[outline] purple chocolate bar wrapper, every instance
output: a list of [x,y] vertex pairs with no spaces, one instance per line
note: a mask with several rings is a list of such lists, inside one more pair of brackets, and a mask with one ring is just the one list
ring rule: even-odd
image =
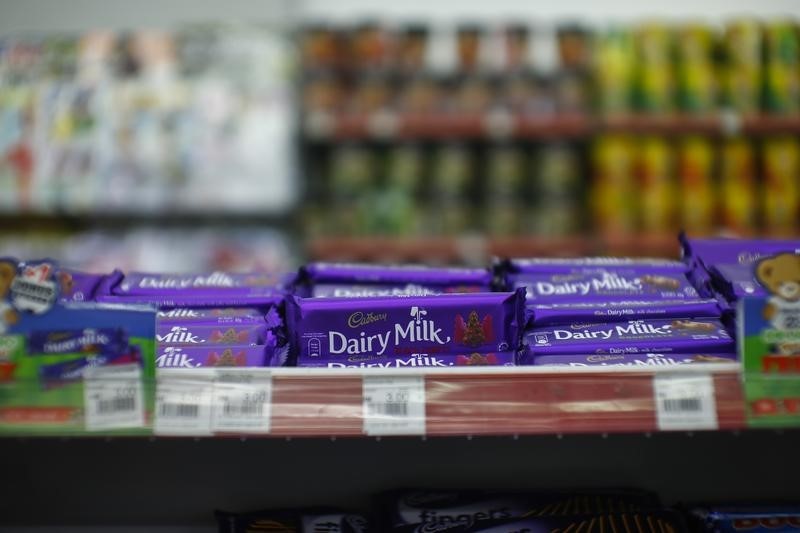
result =
[[78,302],[83,301],[89,301],[93,299],[96,290],[105,276],[101,274],[93,274],[67,269],[60,269],[56,276],[59,284],[60,294],[60,301],[65,302],[74,301]]
[[308,298],[288,297],[286,311],[292,349],[300,366],[319,361],[326,367],[329,362],[356,363],[364,362],[367,356],[369,362],[390,361],[421,353],[430,355],[451,354],[493,353],[517,350],[525,318],[523,295],[521,290],[514,293],[491,293],[457,294],[417,297],[353,298]]
[[461,354],[421,354],[417,353],[395,358],[370,354],[364,354],[352,357],[347,360],[334,360],[330,359],[324,360],[306,358],[298,361],[297,366],[303,367],[328,368],[390,368],[413,367],[450,367],[457,366],[461,367],[474,366],[515,366],[518,358],[517,352],[511,351],[488,353],[470,353],[466,351]]
[[84,372],[88,367],[115,365],[134,363],[141,363],[141,356],[138,346],[131,346],[124,353],[90,355],[72,360],[40,366],[39,373],[43,387],[47,389],[80,381],[83,379]]
[[324,282],[328,283],[398,285],[410,284],[452,286],[466,285],[488,288],[491,278],[491,274],[488,270],[450,267],[437,268],[418,265],[378,265],[351,263],[328,263],[318,262],[309,264],[301,269],[301,277],[306,277],[314,283]]
[[209,367],[248,367],[281,366],[284,362],[275,345],[273,336],[273,341],[260,346],[246,345],[202,346],[171,346],[165,345],[157,347],[155,363],[157,368],[186,368]]
[[266,284],[248,285],[244,282],[267,282],[270,276],[262,278],[257,275],[214,273],[207,275],[172,276],[168,275],[135,273],[125,276],[121,271],[116,271],[103,279],[96,291],[95,299],[100,302],[117,303],[132,303],[151,304],[166,308],[185,307],[267,306],[279,304],[282,300],[285,292],[280,287]]
[[526,341],[533,356],[583,354],[690,353],[732,353],[736,352],[734,341],[719,320],[703,318],[693,319],[639,320],[613,323],[593,324],[576,324],[543,328],[535,328],[526,333]]
[[735,353],[693,354],[657,354],[648,353],[644,354],[598,354],[576,355],[544,355],[522,358],[519,364],[530,364],[538,366],[569,366],[574,367],[597,366],[669,366],[702,362],[734,362],[738,360]]
[[266,327],[264,323],[253,325],[211,325],[188,323],[189,324],[158,323],[156,327],[156,342],[160,345],[185,345],[218,344],[243,345],[263,343]]
[[600,268],[577,268],[563,273],[543,272],[530,272],[508,275],[513,288],[525,287],[528,302],[537,302],[548,303],[570,301],[609,301],[613,299],[634,300],[675,300],[698,299],[699,295],[681,270],[665,270],[641,269],[625,267],[612,269]]
[[32,354],[63,354],[78,353],[97,354],[101,353],[110,354],[118,354],[128,349],[128,340],[126,332],[120,328],[84,328],[86,329],[56,331],[46,330],[35,330],[30,332],[27,337],[27,351]]
[[728,301],[737,301],[741,298],[747,296],[755,296],[762,297],[770,294],[755,277],[754,269],[754,265],[745,265],[724,263],[714,265],[708,270],[711,280],[712,287]]
[[558,304],[528,304],[528,310],[532,313],[533,327],[540,327],[552,325],[585,322],[601,322],[624,321],[636,319],[720,317],[721,309],[716,299],[697,299],[695,300],[633,301],[603,302],[577,302]]
[[480,292],[482,287],[475,286],[471,287],[461,286],[456,287],[442,286],[427,286],[415,284],[395,285],[376,284],[372,285],[363,284],[352,285],[320,283],[314,285],[311,289],[310,297],[328,297],[339,298],[408,296],[431,296],[445,293]]
[[512,272],[562,272],[574,269],[593,268],[606,268],[612,270],[623,268],[634,268],[642,270],[653,269],[660,271],[669,270],[680,272],[684,272],[688,269],[685,264],[679,261],[659,258],[602,257],[581,257],[579,258],[512,258],[507,261],[506,268]]
[[194,324],[223,325],[256,324],[264,324],[266,312],[262,309],[250,307],[228,307],[226,308],[182,308],[164,309],[157,312],[156,317],[159,324],[183,324],[190,323]]

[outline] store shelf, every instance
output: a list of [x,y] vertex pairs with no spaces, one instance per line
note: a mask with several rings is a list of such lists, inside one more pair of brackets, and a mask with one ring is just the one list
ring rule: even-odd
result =
[[702,115],[680,114],[631,114],[596,117],[582,114],[564,115],[515,115],[506,111],[492,111],[485,114],[473,114],[459,115],[440,113],[405,115],[387,111],[371,114],[343,113],[339,114],[315,113],[306,117],[305,135],[307,139],[319,141],[348,141],[378,139],[420,140],[506,138],[535,140],[540,139],[583,139],[592,135],[603,133],[674,135],[696,134],[712,136],[741,134],[762,135],[800,133],[800,117],[779,115],[741,116],[737,113],[727,112]]

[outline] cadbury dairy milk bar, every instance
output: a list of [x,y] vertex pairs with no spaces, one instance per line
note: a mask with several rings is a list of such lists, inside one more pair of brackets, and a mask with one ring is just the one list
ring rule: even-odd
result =
[[[754,265],[745,265],[726,263],[721,263],[712,266],[707,270],[710,280],[710,284],[714,291],[730,302],[734,302],[745,296],[755,296],[762,297],[770,294],[756,277]],[[800,266],[800,256],[798,256],[798,266]]]
[[574,324],[531,329],[526,334],[526,341],[533,357],[544,355],[600,354],[668,353],[735,353],[734,341],[719,320],[707,318],[673,319],[640,320],[612,323],[590,324]]
[[526,288],[526,296],[528,303],[548,303],[574,301],[599,301],[606,302],[614,300],[677,300],[698,299],[699,295],[681,270],[664,270],[626,268],[578,268],[562,272],[527,272],[510,274],[508,279],[514,289],[522,287]]
[[220,308],[185,307],[181,308],[163,309],[157,312],[156,317],[159,324],[184,324],[188,323],[216,325],[261,324],[265,323],[265,310],[254,307],[226,307]]
[[219,533],[250,533],[258,531],[281,533],[367,533],[371,531],[368,520],[364,516],[346,513],[338,509],[326,508],[310,508],[306,509],[284,509],[270,510],[242,513],[234,513],[222,511],[215,511]]
[[220,344],[236,344],[240,345],[253,344],[262,344],[266,333],[266,327],[265,323],[240,325],[234,324],[215,325],[187,323],[183,324],[175,323],[158,323],[156,327],[156,342],[160,345],[187,345]]
[[78,302],[92,300],[97,288],[105,276],[98,274],[93,274],[62,268],[56,274],[60,292],[60,301],[65,302],[75,301]]
[[602,257],[580,257],[578,258],[513,258],[505,261],[505,268],[512,272],[562,272],[578,268],[606,268],[610,269],[627,268],[666,270],[672,270],[678,272],[685,272],[688,268],[683,262],[659,258]]
[[292,350],[299,366],[337,363],[351,365],[392,361],[402,362],[415,354],[424,354],[429,356],[446,355],[497,354],[514,351],[519,347],[525,319],[523,291],[511,293],[488,293],[458,294],[418,297],[352,298],[300,298],[291,296],[287,299],[286,314]]
[[422,296],[446,293],[456,293],[488,291],[491,280],[490,271],[483,269],[453,268],[437,268],[415,265],[379,265],[340,263],[312,263],[300,269],[298,294],[302,296],[323,297],[371,297],[394,296]]
[[687,529],[681,514],[674,511],[660,510],[641,511],[601,514],[551,515],[529,516],[522,518],[478,520],[473,523],[433,527],[429,524],[418,524],[399,527],[392,530],[397,533],[566,533],[574,532],[587,533],[685,533]]
[[533,325],[537,327],[580,322],[606,322],[658,318],[684,318],[719,317],[721,310],[719,304],[716,299],[688,299],[686,300],[672,300],[650,301],[645,300],[598,302],[538,303],[528,305],[528,309],[533,317]]
[[280,348],[276,348],[274,337],[263,345],[183,346],[160,345],[156,348],[156,368],[186,368],[209,367],[249,367],[282,366],[285,361],[285,355]]
[[437,527],[468,526],[482,521],[515,518],[534,515],[566,515],[632,511],[658,506],[658,500],[654,494],[642,491],[619,489],[615,490],[584,490],[572,492],[514,493],[477,490],[400,490],[388,492],[379,496],[379,503],[384,521],[384,530],[405,526],[424,524],[433,529]]
[[280,302],[283,297],[283,290],[279,288],[274,277],[267,274],[239,274],[220,272],[181,275],[132,273],[126,275],[118,270],[106,277],[99,285],[95,297],[97,301],[119,303],[147,303],[163,307],[214,307],[237,306],[259,306],[274,305]]
[[102,353],[111,354],[118,354],[128,349],[128,337],[124,329],[118,328],[86,328],[71,330],[35,330],[30,332],[27,337],[27,352],[33,354],[68,354],[73,353],[96,354]]
[[519,355],[518,351],[507,351],[491,353],[464,352],[459,354],[439,353],[410,353],[402,357],[388,358],[384,356],[366,355],[352,358],[346,361],[318,360],[309,358],[303,361],[298,361],[298,366],[309,367],[342,368],[387,368],[410,367],[441,367],[464,366],[515,366]]
[[521,359],[519,364],[530,364],[538,366],[566,366],[575,367],[598,366],[632,366],[636,367],[669,366],[703,362],[734,362],[738,359],[735,353],[727,354],[722,353],[706,354],[655,354],[651,353],[641,354],[629,354],[596,354],[574,355],[543,355]]

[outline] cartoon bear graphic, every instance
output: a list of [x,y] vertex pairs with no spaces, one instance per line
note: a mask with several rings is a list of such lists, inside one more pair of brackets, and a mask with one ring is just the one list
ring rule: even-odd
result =
[[18,314],[9,302],[9,294],[11,285],[16,275],[17,265],[10,261],[0,261],[0,335],[5,334],[9,325],[15,324],[18,319]]
[[[780,330],[800,329],[800,255],[784,253],[761,260],[756,269],[756,278],[772,295],[763,311],[763,316],[775,329]],[[777,346],[782,353],[795,353],[800,352],[800,344],[794,343]]]

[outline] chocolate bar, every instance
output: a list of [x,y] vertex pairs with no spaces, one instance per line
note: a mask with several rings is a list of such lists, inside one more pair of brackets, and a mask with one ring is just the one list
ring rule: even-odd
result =
[[346,360],[316,359],[309,358],[298,362],[298,366],[309,367],[342,368],[389,368],[412,367],[495,366],[515,366],[519,353],[512,351],[489,353],[480,353],[476,352],[470,353],[466,351],[460,354],[429,353],[411,353],[404,356],[399,356],[392,358],[370,354],[350,357]]
[[209,367],[248,367],[281,366],[283,357],[275,345],[273,336],[271,341],[261,345],[192,346],[183,346],[161,345],[157,347],[155,363],[157,368],[186,368]]
[[681,515],[675,511],[661,510],[644,511],[625,513],[593,514],[581,514],[569,516],[557,516],[547,515],[522,518],[478,520],[470,523],[459,523],[449,526],[430,528],[421,528],[418,524],[399,527],[392,530],[397,533],[420,533],[424,532],[451,533],[552,533],[575,531],[585,533],[685,533],[687,529]]
[[265,311],[259,308],[249,307],[233,307],[219,308],[185,307],[181,308],[164,309],[157,312],[156,317],[159,324],[169,323],[174,324],[183,324],[187,323],[216,325],[261,324],[265,323]]
[[60,269],[56,274],[56,279],[58,282],[60,291],[59,298],[61,302],[79,301],[89,301],[93,299],[96,289],[104,278],[104,275],[87,273],[74,270]]
[[691,510],[691,516],[700,522],[698,530],[706,530],[721,533],[736,533],[742,531],[746,531],[754,533],[793,533],[800,527],[800,506],[739,506],[734,507],[699,508]]
[[699,295],[681,270],[664,270],[629,268],[593,268],[577,268],[562,272],[527,272],[510,274],[508,278],[513,288],[525,287],[527,291],[526,296],[529,303],[534,302],[550,303],[572,301],[655,300],[677,300],[698,299]]
[[481,292],[489,289],[492,277],[490,271],[483,269],[455,268],[437,268],[415,265],[378,265],[343,263],[312,263],[300,269],[297,294],[302,296],[323,297],[370,297],[393,296],[423,296],[447,293]]
[[525,320],[523,291],[511,293],[483,293],[412,297],[354,298],[302,298],[291,296],[287,299],[286,315],[289,327],[291,350],[300,367],[310,364],[326,366],[330,363],[358,364],[395,361],[399,366],[419,353],[429,356],[450,355],[493,354],[514,351],[520,346],[520,339]]
[[543,304],[536,303],[528,305],[528,309],[532,314],[534,327],[585,322],[602,322],[623,321],[635,319],[720,317],[721,310],[718,301],[714,299],[689,299],[691,300],[635,301],[588,302],[578,302]]
[[706,318],[674,319],[638,320],[613,323],[589,324],[574,324],[533,329],[526,333],[525,339],[533,358],[543,355],[602,354],[682,353],[735,353],[734,341],[719,320]]
[[441,528],[476,524],[488,520],[508,519],[526,516],[544,515],[549,516],[632,511],[658,506],[657,496],[645,491],[619,489],[615,490],[594,490],[571,492],[514,493],[477,490],[406,490],[390,491],[379,496],[379,503],[384,521],[384,530],[406,526],[425,524],[423,531],[437,531]]
[[250,274],[235,274],[220,272],[195,275],[177,275],[134,273],[126,275],[117,270],[104,278],[97,289],[95,299],[100,302],[121,303],[142,303],[172,308],[177,307],[265,306],[278,304],[282,300],[284,292],[270,275]]
[[725,263],[712,266],[707,270],[710,280],[711,287],[720,295],[730,302],[738,301],[741,297],[754,296],[762,297],[770,294],[756,277],[754,265],[745,265]]
[[28,354],[69,354],[74,353],[97,354],[103,353],[108,354],[116,354],[128,349],[128,338],[126,332],[120,328],[87,328],[85,329],[50,331],[46,330],[34,330],[29,333],[26,340]]
[[261,324],[238,325],[234,324],[213,325],[188,323],[167,323],[159,322],[156,327],[156,342],[160,345],[199,345],[203,344],[234,345],[263,344],[266,328],[262,320]]
[[68,361],[64,361],[56,363],[39,366],[39,374],[42,385],[45,389],[49,389],[67,384],[82,381],[85,369],[90,367],[127,364],[134,363],[142,363],[139,346],[130,346],[123,353],[89,355]]
[[530,364],[538,366],[567,366],[574,367],[597,366],[640,366],[644,367],[657,366],[669,366],[702,362],[733,362],[737,361],[736,353],[692,354],[655,354],[651,353],[633,354],[598,354],[576,355],[540,355],[521,359],[520,364]]
[[340,510],[331,508],[309,508],[307,509],[286,509],[268,510],[244,513],[234,513],[222,511],[215,511],[219,533],[250,533],[256,531],[272,531],[276,533],[320,533],[324,532],[347,533],[369,533],[370,529],[368,520],[363,516],[355,514],[346,513]]
[[605,268],[609,269],[628,268],[646,269],[651,268],[658,270],[673,270],[677,272],[684,272],[688,269],[685,264],[679,261],[657,258],[604,257],[582,257],[578,258],[513,258],[506,261],[506,268],[512,272],[563,272],[569,270],[587,268]]

